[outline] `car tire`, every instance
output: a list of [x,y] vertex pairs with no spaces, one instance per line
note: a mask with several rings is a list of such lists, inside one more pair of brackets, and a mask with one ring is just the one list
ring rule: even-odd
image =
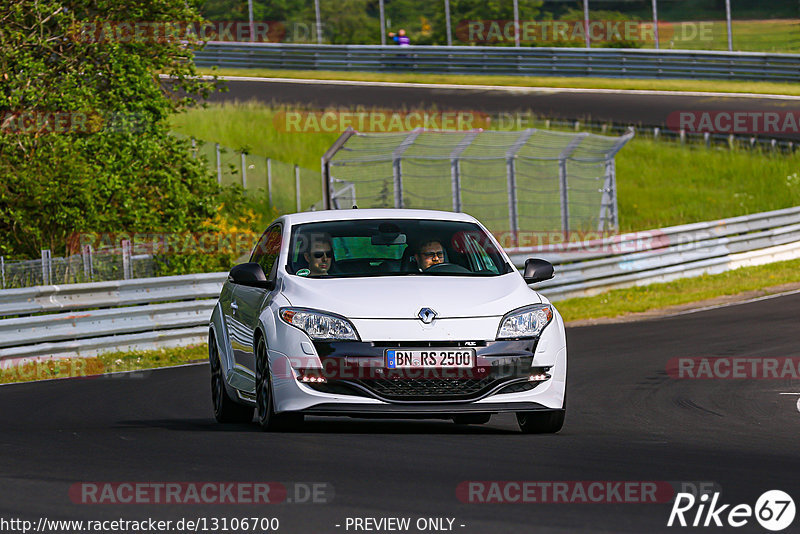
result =
[[523,433],[541,434],[544,433],[556,433],[560,431],[564,422],[566,410],[555,410],[557,411],[535,412],[517,412],[516,415],[519,426]]
[[217,345],[214,336],[210,334],[209,339],[209,359],[211,370],[211,390],[215,419],[220,423],[248,423],[252,421],[254,411],[252,407],[240,404],[230,398],[226,389]]
[[294,429],[303,422],[303,415],[294,413],[282,414],[276,414],[274,410],[274,402],[271,375],[268,361],[266,343],[263,337],[259,337],[256,349],[256,411],[259,425],[263,431],[281,431]]
[[470,424],[484,424],[489,422],[491,418],[491,414],[478,413],[480,414],[460,414],[453,417],[453,420],[455,424],[465,425]]

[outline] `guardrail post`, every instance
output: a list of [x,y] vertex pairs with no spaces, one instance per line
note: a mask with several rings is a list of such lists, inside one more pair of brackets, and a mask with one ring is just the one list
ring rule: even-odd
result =
[[91,245],[87,244],[82,247],[82,257],[83,263],[84,275],[87,280],[92,281],[93,279],[93,249]]
[[300,180],[300,173],[299,166],[295,164],[294,167],[295,178],[296,200],[296,211],[299,212],[301,211],[301,203]]
[[131,244],[129,240],[122,240],[121,243],[122,252],[123,276],[123,280],[128,280],[133,278],[132,272],[131,255]]
[[660,136],[660,128],[658,127],[654,127],[653,132],[654,140],[658,140]]
[[48,249],[42,249],[41,253],[42,275],[43,281],[42,285],[50,285],[52,276],[51,251]]
[[267,189],[269,206],[271,209],[273,205],[272,190],[272,167],[271,158],[267,157],[266,161],[267,167]]
[[0,274],[2,278],[2,289],[5,289],[6,284],[5,279],[5,270],[4,257],[0,256]]
[[215,143],[216,162],[217,176],[218,185],[221,185],[222,179],[221,161],[220,152],[220,143]]

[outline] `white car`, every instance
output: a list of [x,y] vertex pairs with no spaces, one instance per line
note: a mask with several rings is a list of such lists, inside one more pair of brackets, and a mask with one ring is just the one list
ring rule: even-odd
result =
[[212,394],[216,419],[221,422],[252,422],[254,407],[262,429],[286,428],[300,423],[305,415],[404,418],[451,418],[457,423],[487,423],[492,414],[514,412],[523,433],[552,433],[560,430],[564,421],[567,357],[564,324],[556,308],[527,284],[553,278],[553,266],[543,260],[529,259],[521,275],[489,231],[471,216],[459,213],[404,209],[357,209],[298,213],[280,217],[265,230],[248,263],[233,267],[212,315],[209,334]]

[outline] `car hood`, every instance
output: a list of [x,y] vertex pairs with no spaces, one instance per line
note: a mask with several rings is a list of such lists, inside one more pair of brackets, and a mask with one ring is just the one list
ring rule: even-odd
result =
[[352,319],[415,319],[421,308],[426,307],[433,309],[439,318],[480,317],[501,316],[513,309],[541,302],[541,297],[527,286],[519,273],[510,273],[505,275],[493,277],[425,276],[410,276],[314,279],[288,275],[283,280],[283,293],[293,306],[309,308],[336,313]]

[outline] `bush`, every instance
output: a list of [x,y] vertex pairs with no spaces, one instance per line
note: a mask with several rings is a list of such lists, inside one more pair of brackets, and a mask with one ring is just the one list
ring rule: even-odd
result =
[[[118,0],[22,0],[0,6],[0,70],[4,79],[0,85],[0,111],[4,120],[0,132],[0,244],[0,255],[15,257],[38,257],[41,248],[48,248],[56,255],[64,255],[71,235],[82,232],[175,232],[191,230],[214,216],[219,190],[204,161],[191,158],[187,141],[168,136],[167,117],[191,105],[214,89],[217,82],[196,80],[191,51],[203,44],[193,39],[134,39],[119,33],[119,22],[200,22],[196,2],[180,0],[144,0],[134,3]],[[169,82],[158,77],[163,71],[173,77]],[[92,31],[104,27],[111,31]]]

